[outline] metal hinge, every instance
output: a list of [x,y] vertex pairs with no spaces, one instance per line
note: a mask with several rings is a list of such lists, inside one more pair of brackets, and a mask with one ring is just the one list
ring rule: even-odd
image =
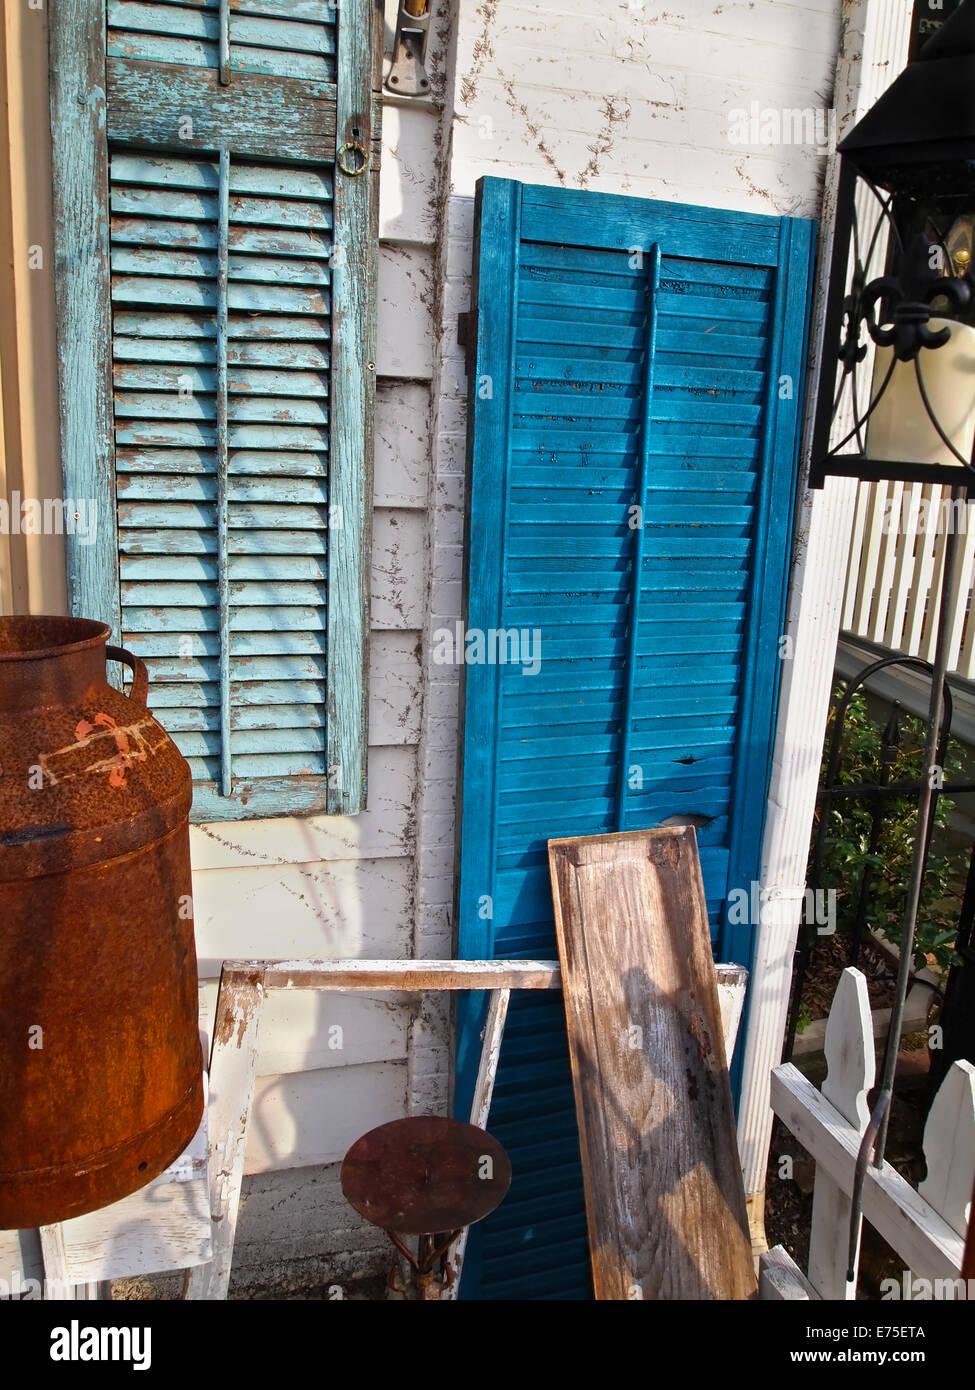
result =
[[465,350],[465,368],[469,378],[474,368],[477,333],[477,311],[473,308],[459,314],[457,320],[457,344]]
[[394,40],[392,62],[385,84],[390,92],[407,96],[426,96],[430,92],[431,84],[424,65],[427,51],[431,13],[430,0],[400,0]]

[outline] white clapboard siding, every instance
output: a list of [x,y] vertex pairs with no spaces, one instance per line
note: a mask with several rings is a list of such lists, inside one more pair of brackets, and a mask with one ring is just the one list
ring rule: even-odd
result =
[[[369,756],[370,793],[368,810],[355,817],[311,816],[307,818],[284,817],[266,821],[218,823],[191,827],[191,856],[197,885],[201,876],[214,869],[249,868],[279,864],[315,864],[345,860],[398,858],[410,855],[414,843],[410,808],[415,779],[415,750],[412,746],[371,748]],[[231,942],[230,955],[240,954]]]
[[430,380],[433,374],[434,339],[431,309],[434,289],[434,258],[429,248],[414,246],[394,246],[386,244],[381,247],[378,274],[377,375],[417,380]]
[[383,379],[377,385],[374,431],[375,447],[374,501],[377,507],[425,508],[428,504],[431,401],[429,387],[423,384]]
[[422,512],[376,508],[373,514],[371,623],[373,630],[417,630],[422,627],[425,614],[425,553],[426,529]]
[[[416,1006],[414,997],[393,994],[373,995],[319,991],[271,991],[265,1000],[258,1041],[257,1075],[265,1076],[401,1060],[407,1058],[409,1023]],[[215,1007],[220,982],[216,977],[203,983],[211,1009]]]
[[[373,630],[370,640],[370,691],[369,721],[370,744],[374,749],[415,745],[419,740],[421,705],[423,690],[423,672],[418,634],[411,631]],[[370,786],[375,786],[370,773]]]
[[[597,16],[566,3],[537,5],[525,1],[495,10],[485,23],[460,24],[458,52],[458,119],[454,124],[454,191],[469,196],[480,173],[578,186],[770,211],[772,200],[781,200],[781,210],[817,211],[817,167],[822,151],[812,144],[738,149],[728,139],[729,113],[759,97],[763,108],[823,107],[822,93],[830,87],[836,51],[836,5],[831,3],[710,6],[692,15],[657,12],[649,23],[646,6],[600,5]],[[689,24],[693,29],[693,57],[688,52]],[[518,103],[509,97],[513,82],[517,84]],[[531,140],[524,132],[530,118]]]
[[408,1076],[406,1062],[399,1061],[261,1077],[257,1081],[247,1137],[244,1172],[248,1173],[341,1161],[350,1145],[365,1132],[405,1113]]
[[411,896],[411,862],[405,859],[335,861],[330,863],[269,865],[209,870],[194,876],[195,927],[201,978],[218,975],[223,960],[232,957],[261,958],[378,956],[398,959],[410,955],[412,931]]
[[383,143],[379,214],[380,238],[387,243],[434,244],[437,230],[437,187],[436,183],[438,122],[435,113],[422,109],[390,105],[385,108],[383,119]]

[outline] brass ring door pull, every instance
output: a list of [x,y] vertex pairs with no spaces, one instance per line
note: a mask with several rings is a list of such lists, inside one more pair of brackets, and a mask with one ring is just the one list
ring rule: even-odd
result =
[[357,176],[365,172],[369,164],[368,154],[364,146],[357,141],[347,143],[340,147],[337,154],[337,163],[342,172],[351,176]]

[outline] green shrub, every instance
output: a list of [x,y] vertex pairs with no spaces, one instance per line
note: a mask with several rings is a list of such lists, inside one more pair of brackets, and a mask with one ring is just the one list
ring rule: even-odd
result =
[[[855,919],[864,864],[873,868],[867,912],[867,927],[882,930],[891,941],[899,944],[917,820],[917,797],[887,797],[886,813],[876,854],[868,854],[873,808],[869,799],[834,799],[828,815],[820,882],[811,886],[837,891],[837,930],[850,933]],[[948,896],[949,882],[965,877],[968,858],[963,851],[940,852],[938,831],[943,831],[954,803],[946,792],[952,778],[960,775],[962,767],[961,747],[955,739],[949,739],[944,768],[945,791],[937,797],[935,814],[935,832],[925,874],[918,916],[914,958],[916,969],[932,963],[946,969],[957,930],[958,902]],[[852,698],[846,712],[837,776],[840,784],[875,783],[880,779],[883,727],[869,717],[865,695],[861,689]],[[902,712],[900,719],[901,744],[887,776],[890,782],[919,781],[924,770],[925,720]],[[828,753],[836,712],[836,702],[830,714],[821,778],[825,782]],[[837,703],[842,693],[842,686],[834,694]]]

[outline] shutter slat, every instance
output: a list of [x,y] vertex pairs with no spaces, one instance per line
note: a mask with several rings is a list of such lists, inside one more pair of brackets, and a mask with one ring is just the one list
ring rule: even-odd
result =
[[[128,442],[123,435],[137,430],[145,439],[159,426],[170,420],[211,421],[216,419],[216,400],[212,394],[199,394],[115,392],[116,417],[124,422],[132,417],[143,425],[125,424],[119,442]],[[264,439],[269,443],[274,440],[274,433],[259,436],[235,426],[266,423],[285,424],[328,424],[328,410],[318,399],[231,396],[228,401],[229,437],[233,446],[246,447],[248,440]],[[312,440],[293,431],[283,431],[279,442],[301,437],[311,444]],[[316,436],[313,447],[320,447],[322,436]],[[204,439],[204,431],[199,431],[199,438]]]
[[[113,222],[113,242],[119,246],[179,248],[207,251],[215,250],[217,242],[216,234],[211,225],[201,221],[182,221],[143,217],[117,217]],[[321,232],[242,225],[237,224],[229,230],[228,244],[232,252],[247,252],[262,255],[326,258],[332,255],[331,241]]]
[[[177,529],[131,529],[123,526],[120,530],[120,550],[125,555],[194,555],[216,553],[216,538],[203,526],[191,530]],[[256,529],[231,533],[228,543],[230,555],[286,555],[291,554],[326,557],[327,552],[327,535],[325,531],[304,530],[295,532],[280,528],[269,532]]]
[[[117,309],[114,317],[115,341],[122,340],[128,345],[140,339],[216,338],[215,323],[211,315],[154,313],[149,319],[142,313]],[[256,315],[249,319],[231,319],[228,328],[228,360],[232,360],[235,349],[234,339],[285,339],[328,340],[329,328],[327,319],[276,317]],[[268,351],[277,350],[277,343],[268,344]],[[258,344],[246,345],[252,351],[258,349]],[[241,344],[240,351],[246,351],[245,345]]]
[[[108,57],[178,64],[215,69],[219,67],[219,43],[176,34],[149,32],[131,29],[109,28],[105,50]],[[257,47],[244,42],[232,42],[230,46],[230,67],[236,71],[326,82],[334,81],[335,66],[330,54]]]
[[[317,725],[324,720],[320,706],[324,704],[325,688],[323,681],[253,682],[232,682],[231,691],[235,712],[235,727],[249,727],[246,720],[250,719],[274,721],[278,716],[277,705],[292,705],[303,710],[303,719]],[[159,685],[152,691],[152,708],[157,709],[179,709],[186,712],[181,717],[188,720],[197,715],[209,718],[203,711],[219,708],[219,688],[215,679],[211,682],[171,682]],[[183,723],[183,729],[219,727],[208,723]],[[258,722],[253,727],[275,727],[274,723]],[[167,715],[167,728],[172,717]]]
[[[158,580],[149,582],[126,581],[122,585],[122,603],[129,607],[150,606],[190,607],[215,605],[216,600],[216,584],[207,582]],[[324,604],[327,596],[323,585],[298,581],[283,583],[251,581],[238,581],[232,586],[231,599],[233,605],[243,610],[255,607],[308,605],[312,607]],[[242,611],[238,616],[239,625],[247,626],[251,615]]]
[[[178,699],[178,693],[185,683],[211,683],[215,686],[220,673],[212,639],[205,636],[194,640],[193,646],[201,648],[198,654],[173,656],[179,649],[178,640],[164,633],[157,640],[140,634],[132,634],[133,649],[145,657],[150,673],[150,682],[154,700],[164,695]],[[324,657],[316,647],[303,654],[272,653],[267,655],[247,654],[240,657],[231,656],[231,691],[237,699],[238,693],[262,682],[274,684],[277,677],[290,688],[297,683],[313,680],[320,684],[325,680],[326,668]]]
[[[217,633],[220,627],[219,614],[215,602],[200,608],[128,607],[123,611],[127,632],[146,633],[158,632]],[[261,633],[276,633],[282,621],[282,615],[274,609],[260,608],[233,609],[230,618],[230,632],[253,636],[256,641]],[[325,615],[320,609],[295,607],[288,615],[294,631],[281,636],[297,641],[325,630]],[[311,646],[284,647],[280,650],[315,650]]]
[[[239,532],[230,538],[230,545],[246,543],[246,536],[240,533],[241,528],[252,527],[266,538],[267,532],[264,528],[284,527],[325,530],[328,522],[321,510],[298,504],[253,504],[232,502],[230,506],[231,526]],[[207,531],[215,526],[216,519],[214,506],[187,502],[161,503],[136,502],[119,504],[119,523],[121,527],[180,528],[194,527]],[[280,553],[273,546],[270,553]]]
[[[207,216],[212,219],[216,213],[216,193],[219,181],[217,161],[162,155],[148,155],[141,152],[114,150],[110,162],[112,210],[116,211],[114,200],[120,193],[119,184],[141,184],[161,187],[160,206],[166,216],[167,197],[172,193],[178,203],[178,189],[209,190],[214,196]],[[237,221],[235,195],[252,194],[324,201],[331,200],[332,188],[330,175],[325,170],[262,164],[246,161],[233,161],[230,171],[230,218]],[[314,207],[303,203],[307,217],[316,215]]]
[[[216,360],[215,343],[211,340],[133,338],[116,336],[114,340],[114,353],[117,373],[121,364],[133,362],[169,364],[212,365]],[[236,341],[232,339],[228,342],[228,363],[231,367],[252,365],[263,368],[308,369],[327,371],[329,364],[328,353],[315,344],[250,341]]]
[[[128,502],[134,500],[210,501],[216,498],[217,488],[215,474],[184,475],[173,473],[147,474],[120,475],[117,481],[118,494]],[[323,482],[314,479],[246,478],[231,475],[227,484],[231,502],[278,502],[283,501],[327,506],[327,490]]]
[[330,25],[300,23],[281,18],[269,19],[248,16],[239,10],[230,12],[230,45],[239,44],[332,56],[335,50],[334,35]]
[[[116,387],[124,390],[212,392],[216,390],[217,381],[215,369],[188,365],[176,366],[121,363],[116,365],[113,376]],[[293,396],[307,398],[327,397],[328,391],[327,378],[317,373],[264,370],[235,365],[228,373],[228,391],[234,395]]]
[[[249,802],[254,800],[248,785],[251,779],[267,786],[271,794],[268,802],[264,803],[261,815],[276,815],[275,807],[281,804],[280,797],[288,795],[287,779],[294,778],[319,776],[322,762],[322,751],[315,750],[307,753],[241,755],[234,758],[235,777],[245,786]],[[219,773],[220,763],[219,755],[208,759],[189,755],[187,759],[194,780],[198,785],[197,797],[206,790],[207,784],[215,783]],[[212,818],[218,819],[223,798],[217,797],[212,804]],[[193,738],[193,735],[177,735],[174,740],[179,747],[183,738]],[[306,807],[310,812],[316,808],[314,803]],[[280,783],[275,786],[275,779],[280,779]]]
[[[118,275],[112,281],[112,298],[114,303],[185,309],[214,309],[216,305],[216,286],[210,280],[168,277]],[[232,282],[228,291],[230,310],[263,313],[324,315],[329,313],[329,295],[320,290],[298,286],[278,285],[265,285],[249,282]]]
[[[191,421],[151,420],[130,421],[121,419],[116,430],[116,444],[145,446],[160,445],[194,448],[213,448],[216,444],[216,429],[212,426]],[[232,423],[228,432],[230,449],[292,449],[304,452],[324,451],[329,445],[327,430],[301,426],[266,426],[258,424]]]
[[[230,737],[234,752],[242,754],[305,754],[324,751],[325,745],[324,729],[317,727],[282,727],[277,737],[274,729],[251,729],[235,730]],[[220,734],[218,730],[186,731],[175,738],[184,756],[205,758],[220,754]]]
[[[122,555],[120,561],[120,576],[123,581],[160,580],[211,581],[217,578],[217,562],[214,556],[171,555],[146,557]],[[327,577],[325,564],[316,557],[288,556],[229,557],[228,574],[231,580],[286,580],[290,582],[308,581],[314,583],[323,583]]]
[[[324,688],[312,688],[311,701],[308,705],[297,704],[295,694],[287,703],[234,710],[231,717],[232,731],[257,731],[323,729],[325,724],[323,702]],[[184,707],[168,708],[165,717],[167,731],[210,735],[219,734],[221,726],[220,709],[201,700],[196,708]],[[236,753],[248,751],[262,752],[274,747],[274,739],[265,738],[261,747],[248,750],[241,747],[238,741],[231,738],[232,752]],[[154,700],[152,706],[153,710],[162,708]]]

